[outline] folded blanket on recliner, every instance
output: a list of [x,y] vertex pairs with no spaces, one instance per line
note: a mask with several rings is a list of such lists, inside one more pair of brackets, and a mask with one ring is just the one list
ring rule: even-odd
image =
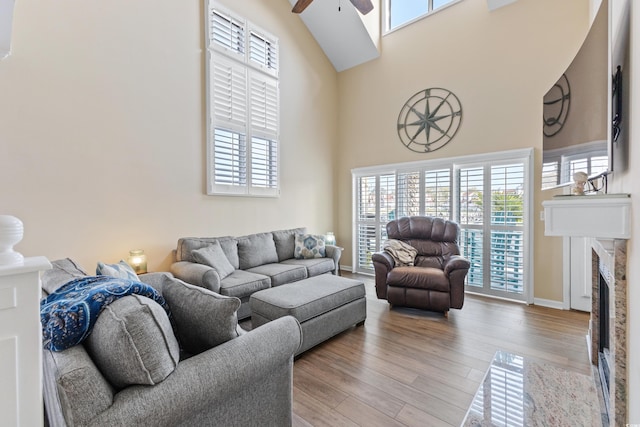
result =
[[383,250],[389,254],[394,260],[396,266],[413,266],[415,258],[417,254],[417,250],[410,245],[402,241],[393,239],[388,239],[383,244]]
[[131,294],[136,294],[150,298],[162,306],[171,319],[169,309],[163,297],[152,287],[142,282],[108,276],[88,276],[72,280],[41,300],[41,318],[44,348],[56,351],[60,351],[81,343],[90,333],[100,313],[105,306],[118,299]]

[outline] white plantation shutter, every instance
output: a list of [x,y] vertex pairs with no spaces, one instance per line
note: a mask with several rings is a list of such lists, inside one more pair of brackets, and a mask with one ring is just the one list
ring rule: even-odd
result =
[[419,171],[414,171],[412,172],[403,172],[397,174],[397,188],[396,192],[397,206],[396,214],[389,218],[389,220],[397,219],[401,217],[408,216],[420,215],[420,190],[421,186],[420,173]]
[[357,179],[357,191],[356,195],[357,201],[356,242],[356,269],[363,271],[372,271],[373,267],[371,259],[371,255],[378,250],[379,244],[379,239],[376,232],[379,223],[376,219],[379,198],[378,193],[378,176],[363,176]]
[[249,56],[251,61],[263,68],[277,73],[278,67],[278,48],[276,42],[252,31],[250,37],[250,51]]
[[277,188],[278,167],[277,162],[277,155],[278,151],[277,142],[278,141],[255,137],[252,139],[251,152],[251,177],[253,186],[257,187],[273,189]]
[[441,169],[439,170],[424,171],[425,190],[424,215],[446,219],[451,219],[451,169]]
[[276,38],[261,32],[242,19],[216,7],[210,0],[208,4],[209,16],[207,29],[208,51],[208,94],[207,105],[209,113],[207,154],[209,159],[207,170],[209,194],[229,194],[263,196],[276,196],[279,192],[279,102],[278,63],[278,43]]
[[491,289],[521,294],[523,290],[524,266],[524,163],[491,167],[491,222],[490,271]]
[[237,55],[244,56],[245,52],[245,21],[231,16],[231,14],[223,12],[219,10],[214,10],[210,8],[209,18],[209,44],[218,46]]
[[466,279],[469,286],[482,288],[484,281],[484,233],[483,229],[484,217],[484,167],[470,167],[459,169],[459,189],[458,193],[459,203],[459,215],[458,219],[461,229],[460,249],[462,253],[470,262],[471,266]]
[[221,55],[214,55],[214,59],[211,67],[212,73],[210,80],[211,98],[213,101],[213,111],[214,115],[213,120],[229,124],[232,123],[246,130],[247,112],[247,72],[245,68],[230,60]]
[[222,129],[215,129],[214,132],[214,152],[215,184],[219,185],[236,186],[242,186],[246,185],[246,143],[244,134]]
[[379,177],[379,196],[380,200],[379,205],[379,222],[386,224],[389,220],[389,215],[393,216],[395,211],[395,197],[396,185],[395,174],[386,174]]
[[277,80],[257,73],[251,73],[250,101],[252,122],[251,124],[254,131],[274,136],[277,136],[278,126],[278,118],[279,104]]

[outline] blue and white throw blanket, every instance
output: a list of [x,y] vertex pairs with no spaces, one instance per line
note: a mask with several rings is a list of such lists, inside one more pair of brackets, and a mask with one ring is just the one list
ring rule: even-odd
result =
[[147,297],[159,303],[170,316],[168,307],[163,297],[152,287],[144,283],[128,279],[115,278],[110,276],[87,276],[70,281],[40,301],[40,311],[43,335],[43,344],[44,348],[55,351],[60,351],[81,343],[90,333],[99,315],[105,306],[120,298],[131,294],[135,294]]

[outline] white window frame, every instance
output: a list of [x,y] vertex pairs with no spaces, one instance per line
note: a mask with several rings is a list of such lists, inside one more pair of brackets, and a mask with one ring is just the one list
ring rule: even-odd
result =
[[[509,299],[521,300],[529,304],[533,303],[534,288],[533,273],[533,203],[534,197],[533,180],[531,176],[533,168],[533,149],[529,148],[476,155],[385,165],[367,167],[352,169],[352,249],[353,271],[364,274],[373,274],[373,270],[360,268],[359,264],[358,243],[358,226],[364,223],[358,219],[358,181],[361,177],[376,176],[406,172],[420,171],[422,175],[426,171],[450,168],[452,172],[450,179],[451,193],[451,217],[456,220],[460,208],[459,203],[459,197],[453,196],[459,187],[457,169],[478,166],[504,165],[514,162],[524,163],[524,190],[525,194],[523,207],[524,223],[522,231],[524,243],[523,249],[524,269],[523,277],[524,291],[520,297],[513,295]],[[380,205],[376,206],[375,219],[365,223],[376,228],[376,245],[380,246],[382,236],[380,230],[385,224],[380,219]],[[420,199],[421,209],[425,209],[422,193]],[[488,294],[501,297],[506,297],[494,292]],[[376,179],[376,192],[379,186],[379,178]],[[425,190],[421,186],[421,193]],[[491,220],[487,218],[485,222]]]
[[576,145],[549,150],[543,152],[543,171],[546,165],[555,165],[557,173],[555,185],[542,185],[542,190],[562,187],[570,184],[574,181],[571,176],[571,162],[577,160],[584,160],[587,164],[586,172],[589,177],[593,177],[601,172],[596,173],[592,168],[592,159],[601,157],[608,156],[607,140],[598,140]]
[[[383,27],[383,36],[391,33],[412,24],[425,18],[448,8],[458,3],[463,0],[451,0],[450,2],[435,9],[433,7],[433,0],[423,0],[428,2],[428,10],[426,13],[418,15],[411,19],[393,28],[390,27],[391,23],[391,2],[394,0],[384,0],[383,3],[384,6],[382,11]],[[415,1],[417,0],[410,0]]]
[[[279,75],[278,71],[279,51],[278,39],[247,20],[209,0],[205,20],[206,45],[207,162],[207,195],[218,195],[269,197],[278,197],[280,192],[279,177],[280,164],[279,141]],[[241,34],[241,42],[229,41],[235,46],[244,46],[241,50],[230,48],[213,41],[212,19],[214,12],[233,22],[241,31],[230,31],[231,36]],[[231,154],[228,145],[216,143],[216,130],[229,132],[239,136],[243,143],[234,145]],[[225,87],[222,83],[228,74],[235,82],[233,87]],[[224,168],[231,170],[228,174],[222,173],[220,166],[231,161],[235,165]],[[228,95],[230,102],[216,96]],[[256,52],[261,54],[256,62]]]

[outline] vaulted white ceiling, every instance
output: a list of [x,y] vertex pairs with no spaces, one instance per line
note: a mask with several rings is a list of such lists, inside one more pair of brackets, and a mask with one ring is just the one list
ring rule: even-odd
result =
[[[349,0],[315,0],[299,16],[303,21],[338,72],[345,70],[379,57],[379,52],[377,46],[377,40],[373,40],[358,12],[352,5]],[[289,0],[293,7],[297,0]],[[379,3],[375,1],[373,7],[378,7]]]

